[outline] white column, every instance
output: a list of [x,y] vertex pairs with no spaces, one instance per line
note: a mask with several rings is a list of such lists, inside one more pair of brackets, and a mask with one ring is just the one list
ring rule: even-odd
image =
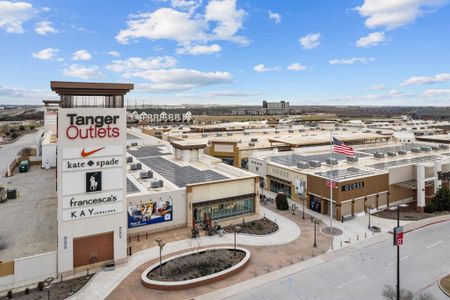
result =
[[424,183],[425,175],[425,165],[419,165],[419,163],[416,167],[416,171],[417,191],[417,207],[424,207],[425,205],[425,181]]
[[443,161],[439,160],[434,163],[434,177],[436,178],[434,181],[434,192],[436,193],[439,188],[441,187],[442,183],[442,181],[438,179],[438,172],[441,172],[442,170],[442,162]]

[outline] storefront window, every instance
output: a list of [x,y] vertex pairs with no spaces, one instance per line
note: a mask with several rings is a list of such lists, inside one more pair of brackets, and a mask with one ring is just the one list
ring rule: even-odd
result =
[[271,180],[270,183],[270,191],[275,192],[273,193],[283,192],[286,196],[290,198],[291,196],[291,186],[289,185],[284,184],[277,181]]
[[205,205],[200,204],[198,205],[194,205],[194,218],[196,223],[200,223],[210,218],[213,220],[216,220],[250,213],[254,213],[253,206],[253,198],[248,199],[230,200],[213,202]]

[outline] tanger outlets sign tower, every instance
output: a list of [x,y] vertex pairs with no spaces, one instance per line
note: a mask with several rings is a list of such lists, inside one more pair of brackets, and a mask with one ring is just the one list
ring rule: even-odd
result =
[[123,96],[134,87],[130,84],[82,83],[70,82],[51,82],[52,90],[60,95],[60,107],[58,111],[58,237],[58,273],[70,273],[77,268],[86,268],[112,262],[119,263],[126,260],[127,252],[126,169],[125,159],[126,151],[126,113],[123,103]]

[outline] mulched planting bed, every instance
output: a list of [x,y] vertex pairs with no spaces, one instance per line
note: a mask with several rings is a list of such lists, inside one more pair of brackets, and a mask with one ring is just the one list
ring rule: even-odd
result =
[[[88,276],[83,276],[65,281],[61,282],[57,282],[53,284],[50,290],[50,299],[55,300],[64,299],[69,297],[69,293],[71,289],[74,294],[81,289],[92,277],[95,274],[91,274]],[[48,298],[48,293],[46,290],[40,291],[36,288],[31,288],[29,294],[26,295],[24,291],[18,292],[13,294],[13,299],[28,300],[43,300]],[[5,296],[1,296],[0,299],[1,300],[9,299]]]
[[450,274],[446,276],[440,280],[440,284],[442,288],[443,289],[444,289],[447,294],[450,295]]
[[[256,235],[265,235],[270,234],[276,232],[279,228],[277,224],[270,220],[266,218],[262,218],[257,220],[243,223],[235,224],[240,227],[239,233],[249,234]],[[234,231],[234,225],[231,225],[224,228],[224,230],[228,233],[233,233]]]
[[[446,211],[437,212],[431,213],[425,213],[427,212],[421,213],[416,211],[416,205],[412,203],[407,207],[401,208],[400,213],[400,220],[403,220],[408,221],[406,220],[414,221],[433,217],[443,215],[449,214],[450,212]],[[392,211],[388,209],[385,209],[385,210],[374,213],[372,213],[372,215],[383,218],[392,219],[397,219],[397,211],[395,210]]]
[[158,281],[181,281],[194,279],[220,272],[237,264],[245,258],[245,252],[236,249],[236,257],[233,249],[215,249],[213,250],[208,250],[181,257],[169,261],[163,264],[162,271],[164,275],[160,276],[160,267],[154,269],[147,274],[147,279]]

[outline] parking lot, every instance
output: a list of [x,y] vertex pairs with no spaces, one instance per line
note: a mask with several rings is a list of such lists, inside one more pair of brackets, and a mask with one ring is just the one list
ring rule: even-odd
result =
[[43,170],[38,166],[33,166],[28,173],[21,173],[15,172],[14,176],[6,178],[2,177],[0,184],[4,185],[8,188],[17,188],[19,195],[17,198],[0,204],[0,261],[9,261],[13,259],[56,250],[57,246],[57,214],[56,170]]

